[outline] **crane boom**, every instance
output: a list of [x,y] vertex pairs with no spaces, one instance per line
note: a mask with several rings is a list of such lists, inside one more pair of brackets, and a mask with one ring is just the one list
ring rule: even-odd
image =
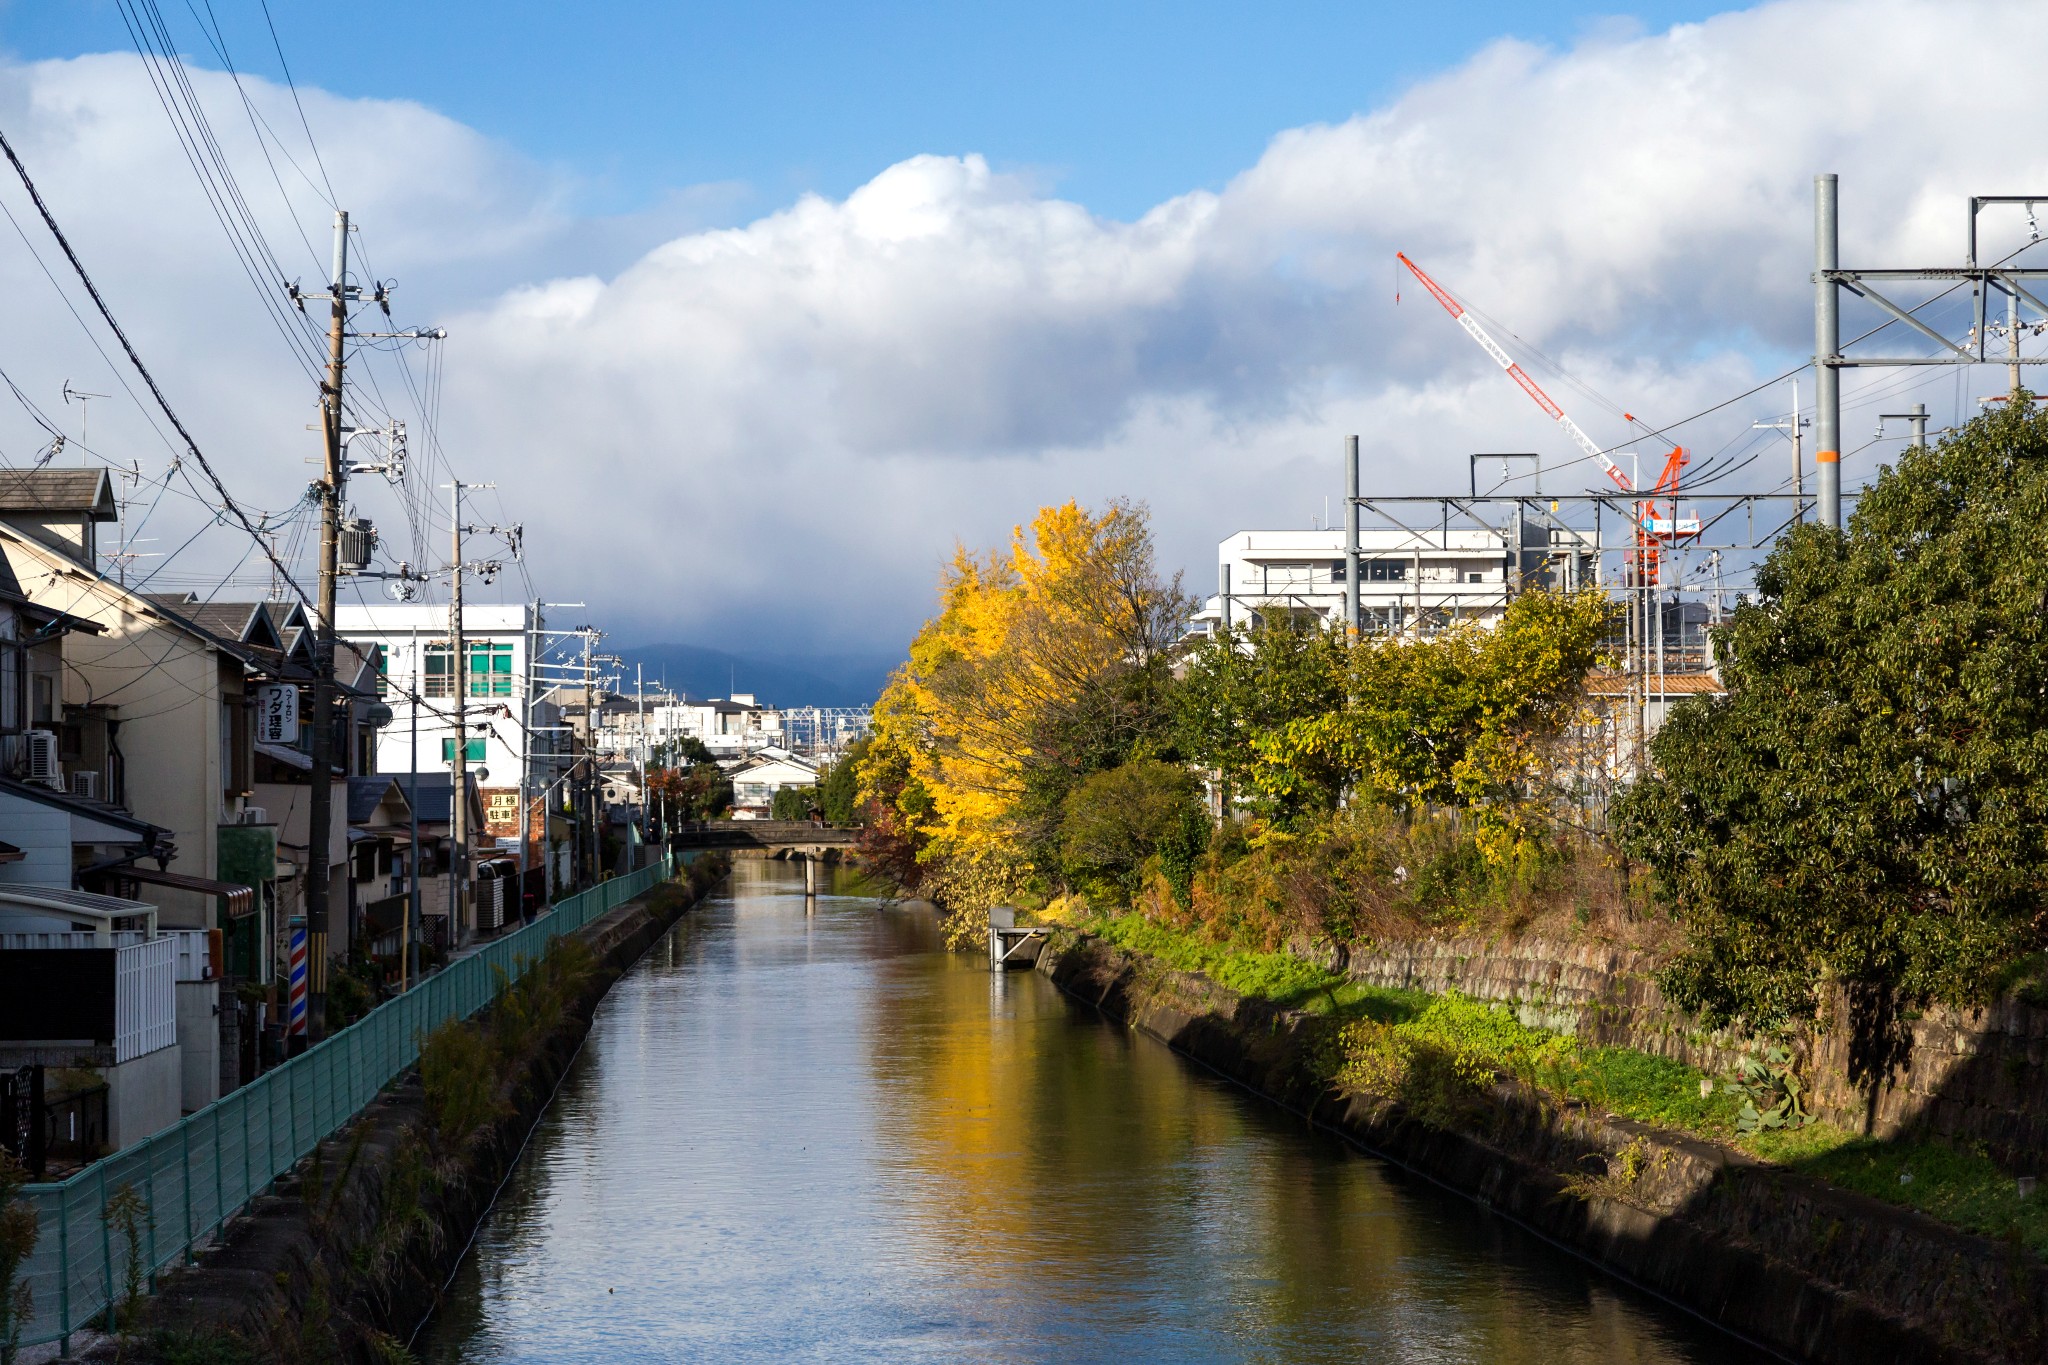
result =
[[1471,314],[1417,265],[1402,252],[1396,256],[1467,332],[1542,409],[1624,492],[1635,492],[1634,486],[1602,448],[1595,443],[1494,340]]

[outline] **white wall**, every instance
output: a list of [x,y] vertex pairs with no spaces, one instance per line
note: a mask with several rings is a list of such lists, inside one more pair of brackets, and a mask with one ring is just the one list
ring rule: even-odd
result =
[[27,856],[21,862],[0,864],[0,883],[70,887],[73,874],[71,819],[67,813],[13,793],[0,793],[0,838],[22,849]]
[[220,1078],[219,1021],[217,1015],[219,982],[210,981],[180,981],[176,983],[177,1048],[181,1061],[180,1107],[183,1113],[191,1113],[218,1098]]
[[174,1044],[125,1062],[103,1068],[102,1075],[108,1084],[110,1143],[119,1151],[175,1123],[182,1115],[183,1069],[180,1048]]

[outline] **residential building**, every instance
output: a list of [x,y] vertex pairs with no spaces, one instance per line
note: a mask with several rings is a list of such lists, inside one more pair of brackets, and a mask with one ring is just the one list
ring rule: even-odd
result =
[[759,702],[753,693],[735,693],[729,698],[705,700],[671,699],[649,708],[646,725],[656,746],[685,737],[699,740],[716,758],[724,759],[785,745],[786,719],[782,710]]
[[734,793],[733,819],[770,819],[776,794],[788,787],[815,787],[821,774],[818,767],[785,749],[769,748],[729,764],[723,763],[732,781]]
[[[571,744],[562,706],[536,678],[534,643],[544,624],[533,605],[465,604],[463,615],[466,659],[464,694],[467,723],[461,735],[467,772],[479,790],[484,818],[471,832],[481,845],[517,853],[521,834],[520,792],[525,791],[528,870],[566,858],[570,841],[565,822],[559,819],[563,798],[556,785],[570,770]],[[392,721],[377,737],[377,771],[400,776],[414,772],[440,775],[444,801],[458,738],[453,710],[456,678],[446,605],[385,603],[341,606],[337,613],[337,632],[380,658],[379,694],[392,709]]]
[[[1361,529],[1359,583],[1361,625],[1368,631],[1406,631],[1419,619],[1426,632],[1458,622],[1497,620],[1514,588],[1541,584],[1567,586],[1595,580],[1591,533],[1542,526],[1532,520],[1524,525],[1519,555],[1512,537],[1465,529]],[[1213,633],[1226,618],[1236,624],[1254,623],[1276,612],[1303,613],[1330,627],[1342,625],[1346,593],[1345,531],[1341,528],[1239,531],[1218,544],[1218,591],[1192,619],[1196,633]]]

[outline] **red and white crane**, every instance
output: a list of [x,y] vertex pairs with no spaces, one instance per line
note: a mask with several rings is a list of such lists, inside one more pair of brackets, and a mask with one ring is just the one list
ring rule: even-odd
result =
[[[1641,492],[1597,443],[1517,364],[1463,305],[1404,254],[1396,253],[1399,260],[1507,374],[1584,451],[1622,491],[1635,495]],[[1644,502],[1636,505],[1637,536],[1647,581],[1656,582],[1661,546],[1699,533],[1698,518],[1679,519],[1674,502],[1667,517],[1657,517],[1654,503]],[[1673,447],[1649,495],[1675,498],[1680,475],[1689,454],[1683,447]]]

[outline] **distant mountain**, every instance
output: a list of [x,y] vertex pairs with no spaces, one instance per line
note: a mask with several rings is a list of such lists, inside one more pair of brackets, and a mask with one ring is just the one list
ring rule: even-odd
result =
[[658,643],[620,649],[618,653],[625,661],[624,681],[630,688],[635,664],[642,666],[649,686],[662,680],[669,689],[699,697],[726,697],[735,691],[754,694],[761,702],[781,707],[808,706],[866,706],[877,698],[895,661],[886,657],[830,654],[790,657],[755,657],[684,643]]

